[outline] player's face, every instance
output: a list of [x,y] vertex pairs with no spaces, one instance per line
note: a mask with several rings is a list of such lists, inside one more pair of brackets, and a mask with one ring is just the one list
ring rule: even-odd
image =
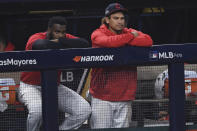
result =
[[123,13],[121,12],[117,12],[113,14],[106,18],[106,22],[107,22],[109,26],[109,30],[110,30],[115,33],[118,34],[122,31],[125,26],[125,17]]
[[53,27],[48,30],[50,37],[50,39],[56,39],[60,38],[65,37],[66,33],[66,25],[55,24],[52,26]]

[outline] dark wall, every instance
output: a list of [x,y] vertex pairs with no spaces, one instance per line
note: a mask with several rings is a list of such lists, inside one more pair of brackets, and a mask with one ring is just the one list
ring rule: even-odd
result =
[[[87,5],[87,3],[92,4],[89,0],[80,1],[74,1],[76,2],[59,3],[59,6],[52,6],[51,3],[43,2],[43,4],[38,4],[36,7],[36,3],[31,4],[29,3],[19,3],[22,9],[24,7],[23,13],[19,7],[10,11],[5,6],[0,14],[1,18],[3,18],[0,23],[0,27],[1,31],[5,29],[9,37],[10,41],[12,41],[16,47],[16,50],[24,50],[27,41],[29,36],[37,32],[41,32],[47,30],[47,25],[48,19],[52,16],[57,15],[61,15],[67,18],[68,22],[68,33],[70,33],[88,39],[90,42],[90,36],[93,30],[99,27],[101,19],[104,13],[104,9],[108,3],[103,0],[99,3],[93,6]],[[170,5],[164,5],[165,13],[143,13],[143,8],[149,4],[144,3],[139,6],[138,3],[128,4],[127,1],[121,1],[122,4],[129,9],[129,18],[128,27],[131,27],[140,30],[145,33],[149,34],[153,38],[154,44],[167,44],[190,43],[197,43],[196,31],[197,27],[197,20],[195,20],[197,13],[197,8],[194,6],[186,4],[182,3],[182,6],[177,0],[177,6],[175,5],[176,1]],[[52,13],[43,13],[33,14],[29,12],[32,10],[39,10],[43,7],[48,7],[42,9],[49,10],[61,10],[66,8],[70,3],[70,5],[68,8],[70,12]],[[155,2],[152,0],[152,4],[155,5]],[[9,6],[15,6],[10,4]],[[65,5],[65,8],[61,6]],[[81,6],[79,5],[81,1]]]
[[[43,16],[45,17],[33,18],[22,18],[12,19],[5,24],[6,25],[9,36],[9,39],[16,45],[16,49],[19,50],[24,50],[25,46],[26,43],[30,35],[31,35],[38,32],[42,32],[46,31],[47,27],[47,25],[48,19],[52,16]],[[67,18],[68,22],[67,32],[74,35],[85,38],[90,41],[90,36],[92,31],[98,27],[99,27],[101,18],[74,18],[69,17]]]

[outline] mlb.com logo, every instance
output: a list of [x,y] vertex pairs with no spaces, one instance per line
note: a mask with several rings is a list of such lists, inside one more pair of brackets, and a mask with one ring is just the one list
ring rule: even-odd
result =
[[149,58],[152,60],[158,60],[159,56],[159,53],[156,51],[151,51],[149,54]]
[[171,51],[165,52],[151,51],[149,55],[149,57],[151,60],[166,59],[167,59],[182,58],[183,56],[183,54],[182,53],[174,52]]

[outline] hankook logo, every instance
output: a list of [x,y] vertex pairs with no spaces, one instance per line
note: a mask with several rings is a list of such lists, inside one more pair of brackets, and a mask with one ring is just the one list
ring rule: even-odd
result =
[[99,56],[76,56],[72,59],[76,62],[93,62],[91,61],[95,62],[93,61],[99,61],[97,62],[102,61],[113,61],[113,59],[114,55],[103,55]]
[[0,66],[6,66],[10,65],[19,66],[19,67],[23,65],[32,65],[37,64],[37,63],[36,59],[32,59],[22,60],[16,60],[12,58],[13,59],[0,60]]

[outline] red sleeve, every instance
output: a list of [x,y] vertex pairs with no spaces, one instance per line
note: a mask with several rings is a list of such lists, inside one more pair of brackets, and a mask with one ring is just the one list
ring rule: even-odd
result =
[[46,36],[39,34],[41,33],[37,33],[31,36],[30,37],[28,40],[27,44],[26,45],[26,50],[32,50],[32,45],[36,40],[41,39],[45,39]]
[[72,38],[70,39],[75,38],[79,38],[75,36],[70,34],[66,34],[66,38]]
[[126,33],[112,36],[108,36],[100,31],[98,30],[97,30],[93,32],[91,36],[92,44],[93,47],[119,47],[126,45],[129,41],[133,39],[134,36],[130,33]]
[[[150,36],[139,31],[137,31],[139,35],[135,38],[129,42],[129,45],[134,46],[143,46],[147,47],[152,46],[153,42],[152,38]],[[132,30],[135,31],[137,30]]]
[[11,42],[8,42],[8,44],[4,50],[5,51],[12,51],[16,48],[15,47]]

